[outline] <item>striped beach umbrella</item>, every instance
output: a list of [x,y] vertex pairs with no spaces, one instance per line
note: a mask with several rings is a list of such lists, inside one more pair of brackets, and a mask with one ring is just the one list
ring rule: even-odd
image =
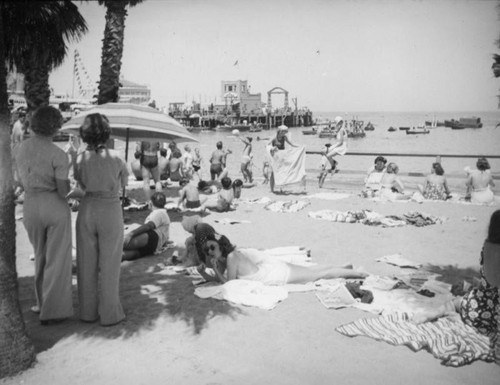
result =
[[124,103],[106,103],[82,112],[65,123],[60,130],[60,131],[78,135],[86,115],[93,113],[99,113],[104,115],[109,119],[111,130],[111,138],[118,139],[126,141],[126,147],[128,150],[128,144],[130,140],[137,141],[170,141],[174,140],[178,143],[187,142],[199,142],[179,122],[167,115],[153,108],[146,106]]

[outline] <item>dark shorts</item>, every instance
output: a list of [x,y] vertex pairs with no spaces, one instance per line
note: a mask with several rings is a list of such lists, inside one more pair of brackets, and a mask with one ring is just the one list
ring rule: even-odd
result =
[[197,165],[192,165],[193,169],[195,172],[199,171],[201,167]]
[[158,166],[158,157],[155,155],[142,155],[140,162],[142,166],[148,169],[150,169],[154,168]]
[[210,172],[211,174],[212,180],[216,178],[214,177],[217,176],[218,177],[221,173],[223,169],[222,165],[220,164],[211,164],[210,168]]
[[149,230],[145,233],[148,235],[148,240],[147,244],[143,247],[138,249],[139,252],[141,256],[142,257],[150,255],[153,255],[158,245],[159,237],[157,233],[153,230]]
[[197,208],[201,206],[201,202],[198,200],[196,201],[186,201],[186,205],[185,203],[186,208],[190,209],[195,208]]

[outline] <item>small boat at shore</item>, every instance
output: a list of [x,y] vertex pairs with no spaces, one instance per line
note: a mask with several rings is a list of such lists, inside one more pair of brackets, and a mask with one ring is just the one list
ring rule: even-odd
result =
[[368,122],[368,124],[364,127],[364,131],[374,131],[375,129],[374,125],[370,122]]
[[319,138],[335,138],[337,133],[336,130],[332,129],[322,129],[318,134]]
[[417,127],[411,127],[410,129],[406,130],[406,134],[429,134],[430,132],[431,131],[427,129],[424,127],[421,126]]
[[470,117],[472,118],[461,118],[458,120],[453,119],[449,120],[445,120],[445,126],[454,129],[476,128],[482,128],[483,125],[480,118],[474,117]]
[[319,132],[318,131],[316,127],[312,127],[311,129],[307,130],[302,130],[302,134],[305,135],[315,135]]
[[234,125],[220,125],[216,127],[216,130],[219,131],[230,131],[230,132],[236,129],[241,132],[242,131],[249,131],[251,127],[250,125],[238,124]]

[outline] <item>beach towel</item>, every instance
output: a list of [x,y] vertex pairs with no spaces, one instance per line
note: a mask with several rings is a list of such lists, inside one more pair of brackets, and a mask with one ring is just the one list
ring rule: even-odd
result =
[[322,193],[318,193],[309,195],[306,198],[322,199],[327,200],[335,200],[344,199],[350,197],[350,194],[344,193],[335,193],[326,192]]
[[229,224],[231,225],[236,224],[240,224],[247,223],[245,224],[251,223],[251,221],[245,220],[241,220],[226,218],[222,218],[224,219],[215,219],[214,222],[220,224]]
[[248,306],[257,307],[266,310],[271,310],[280,302],[288,297],[288,292],[284,287],[274,286],[267,286],[260,282],[246,280],[240,279],[228,281],[222,285],[203,285],[195,289],[195,295],[201,298],[211,298],[228,301],[232,303]]
[[407,213],[402,216],[390,215],[392,216],[384,216],[373,211],[364,209],[365,210],[349,211],[343,212],[331,210],[322,210],[314,212],[309,212],[307,216],[317,219],[327,220],[335,222],[356,223],[360,223],[371,226],[392,227],[411,225],[419,227],[435,224],[440,224],[447,221],[447,217],[439,217],[417,212],[411,212]]
[[399,254],[392,254],[394,255],[389,255],[381,257],[376,259],[377,262],[383,262],[400,267],[406,267],[413,268],[417,269],[423,265],[416,263],[415,263],[406,259],[405,259]]
[[301,200],[294,200],[292,201],[274,201],[268,204],[264,208],[267,210],[275,212],[288,213],[292,213],[297,212],[301,210],[310,204],[310,202]]
[[305,159],[306,155],[304,146],[293,147],[282,150],[276,151],[271,158],[271,166],[274,174],[275,186],[283,186],[300,183],[303,183],[306,177],[305,164]]
[[239,203],[256,204],[267,204],[273,201],[272,200],[272,199],[268,197],[260,197],[262,198],[244,199],[240,199]]
[[365,336],[394,345],[405,345],[414,351],[427,350],[445,366],[457,367],[472,363],[477,360],[482,360],[488,362],[494,362],[494,353],[493,342],[487,337],[478,333],[475,329],[463,323],[459,317],[447,318],[441,318],[434,322],[429,322],[417,325],[409,321],[411,317],[406,313],[397,314],[362,319],[337,327],[336,331],[346,336],[352,337],[359,336]]

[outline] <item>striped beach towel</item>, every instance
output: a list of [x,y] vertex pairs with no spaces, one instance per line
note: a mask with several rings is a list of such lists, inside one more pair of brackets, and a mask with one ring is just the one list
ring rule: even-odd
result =
[[357,336],[365,336],[394,345],[405,345],[414,351],[425,349],[442,362],[444,366],[459,367],[480,360],[491,362],[495,361],[494,344],[493,339],[480,334],[473,328],[465,324],[458,318],[441,318],[436,321],[417,325],[409,321],[408,313],[393,313],[392,315],[361,319],[339,327],[335,330],[344,335],[352,337]]

